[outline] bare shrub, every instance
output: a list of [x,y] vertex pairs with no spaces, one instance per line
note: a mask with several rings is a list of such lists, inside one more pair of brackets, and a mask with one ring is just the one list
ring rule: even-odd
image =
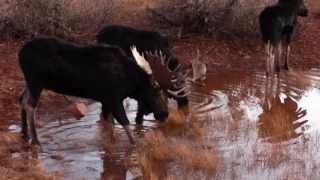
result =
[[0,14],[0,31],[2,38],[12,38],[10,37],[26,38],[41,35],[53,35],[64,38],[69,37],[71,41],[75,37],[79,38],[86,37],[90,34],[95,34],[102,26],[107,24],[110,21],[115,9],[115,4],[113,0],[96,0],[92,1],[80,0],[54,0],[56,1],[48,0],[18,0],[6,2]]
[[258,33],[258,16],[262,9],[268,4],[274,3],[276,0],[257,1],[251,0],[176,0],[161,0],[156,7],[152,9],[147,7],[151,20],[169,25],[174,27],[178,27],[183,32],[209,33],[211,34],[218,33],[232,33],[234,35],[253,35]]

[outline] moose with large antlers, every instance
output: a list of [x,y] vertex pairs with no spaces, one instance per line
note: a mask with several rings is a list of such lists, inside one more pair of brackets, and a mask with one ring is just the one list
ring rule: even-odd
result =
[[[168,64],[169,71],[173,71],[177,72],[173,74],[176,83],[174,85],[170,86],[160,83],[160,86],[165,89],[169,91],[165,91],[166,97],[172,98],[176,100],[179,107],[184,107],[188,106],[188,99],[187,95],[191,92],[187,88],[183,88],[185,89],[180,91],[178,90],[186,86],[186,81],[195,81],[204,70],[204,74],[202,74],[201,79],[205,74],[206,68],[204,64],[198,61],[192,64],[194,78],[187,78],[192,69],[187,70],[184,74],[180,70],[180,64],[178,59],[175,55],[171,46],[167,38],[158,32],[149,30],[140,30],[132,27],[120,25],[111,25],[103,28],[96,36],[97,42],[102,43],[118,46],[122,48],[127,54],[129,56],[133,57],[134,55],[131,50],[132,45],[135,45],[137,50],[139,53],[148,52],[155,54],[158,49],[163,53],[163,57],[161,59],[161,63],[156,61],[160,58],[154,57],[146,56],[146,60],[151,64],[154,64],[153,68],[160,70],[156,72],[162,72],[155,76],[156,80],[160,82],[166,81],[168,82],[168,78],[163,72],[168,70],[163,68],[159,69],[159,67],[165,67],[161,65]],[[143,116],[148,114],[152,111],[148,107],[148,105],[143,103],[142,101],[138,101],[138,110],[136,118],[136,124],[143,124]],[[170,92],[170,90],[177,92],[175,93]],[[203,71],[199,71],[200,68]]]
[[[31,143],[34,145],[40,145],[37,135],[34,122],[35,111],[40,97],[43,90],[50,90],[60,94],[92,99],[102,103],[102,117],[110,127],[112,135],[114,128],[114,118],[122,125],[127,134],[131,144],[135,143],[129,121],[127,117],[122,103],[125,98],[129,97],[137,100],[148,106],[148,108],[154,115],[156,119],[164,121],[168,116],[168,108],[163,95],[164,88],[160,88],[159,83],[163,83],[162,87],[168,87],[174,84],[171,77],[174,73],[163,68],[166,64],[159,64],[148,63],[137,51],[135,47],[131,48],[135,58],[127,57],[120,47],[100,44],[84,46],[77,46],[54,37],[37,37],[25,44],[18,54],[20,67],[23,73],[26,82],[26,86],[19,98],[21,109],[22,133],[25,139],[29,139],[28,130],[28,123],[31,131]],[[156,82],[154,75],[158,74],[158,69],[161,69],[163,74],[167,77],[163,82]],[[162,59],[160,55],[149,54],[147,58],[154,59],[158,62]],[[179,92],[183,91],[183,87],[177,91]],[[178,92],[167,91],[173,94]],[[156,65],[157,68],[153,69]]]

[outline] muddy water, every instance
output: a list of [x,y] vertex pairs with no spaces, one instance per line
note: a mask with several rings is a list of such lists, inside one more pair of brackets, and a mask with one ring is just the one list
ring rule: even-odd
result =
[[[295,145],[300,143],[301,139],[305,141],[315,136],[320,128],[320,101],[319,78],[320,72],[316,71],[306,73],[284,72],[277,76],[268,78],[262,73],[225,73],[209,75],[205,81],[205,86],[192,85],[192,92],[190,96],[190,105],[199,115],[204,117],[210,114],[214,116],[223,114],[229,118],[231,123],[236,122],[238,126],[236,131],[225,130],[228,124],[217,124],[213,119],[208,121],[203,128],[205,135],[209,137],[211,132],[218,132],[219,150],[222,161],[220,166],[222,174],[218,175],[217,179],[229,179],[235,175],[237,179],[268,179],[281,178],[283,173],[288,171],[284,168],[274,169],[270,168],[264,169],[264,165],[258,164],[254,168],[252,162],[264,156],[262,146],[280,142],[285,142],[292,145],[294,150],[300,147]],[[48,123],[45,127],[37,130],[43,147],[43,152],[41,156],[45,169],[51,172],[59,171],[63,172],[65,179],[107,179],[115,176],[119,179],[132,179],[139,174],[136,148],[131,146],[122,128],[116,124],[116,142],[114,146],[108,145],[103,125],[99,120],[100,103],[94,103],[88,106],[88,114],[80,120],[68,119]],[[265,117],[279,110],[285,112],[288,117],[285,123],[291,125],[283,133],[272,129],[270,123]],[[137,139],[142,138],[141,132],[147,132],[153,129],[166,128],[166,131],[180,131],[175,128],[170,129],[153,120],[153,115],[148,115],[142,129],[138,129],[134,126],[134,134]],[[133,126],[136,110],[136,102],[130,99],[126,104],[127,114]],[[251,131],[246,132],[244,124],[254,126]],[[175,107],[175,103],[171,100],[170,105]],[[208,138],[208,147],[212,141]],[[172,137],[180,133],[172,133]],[[55,112],[56,116],[59,117],[59,112]],[[178,171],[172,174],[180,175]],[[320,156],[316,151],[315,156]],[[235,169],[231,174],[230,169]],[[180,135],[184,133],[182,129]],[[315,145],[310,142],[310,146]],[[46,117],[37,117],[43,119]]]

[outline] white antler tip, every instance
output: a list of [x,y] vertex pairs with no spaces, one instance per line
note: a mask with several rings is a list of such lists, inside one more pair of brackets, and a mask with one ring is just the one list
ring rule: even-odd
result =
[[145,59],[143,53],[141,54],[143,55],[140,55],[136,48],[136,46],[132,46],[131,49],[133,55],[135,60],[136,60],[137,64],[145,70],[148,74],[152,74],[152,71],[149,64]]

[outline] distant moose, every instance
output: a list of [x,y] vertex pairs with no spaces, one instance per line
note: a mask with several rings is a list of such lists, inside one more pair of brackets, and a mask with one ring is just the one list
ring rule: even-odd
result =
[[[284,66],[284,69],[289,70],[289,61],[290,45],[295,28],[297,24],[297,20],[298,16],[304,17],[308,17],[308,10],[302,0],[279,0],[277,4],[270,6],[266,7],[261,13],[259,17],[259,23],[263,41],[265,47],[266,61],[266,75],[273,74],[275,70],[280,71],[280,60],[282,52],[281,47],[281,40],[285,35],[286,41],[286,58]],[[275,52],[276,48],[278,52],[278,56],[276,64],[274,64],[275,56]]]
[[[54,37],[37,37],[26,43],[22,48],[18,54],[20,67],[23,73],[26,85],[19,98],[21,109],[22,133],[25,139],[29,139],[28,130],[28,122],[31,133],[31,141],[32,145],[40,145],[37,135],[34,122],[35,111],[41,94],[44,89],[51,90],[57,93],[73,96],[91,99],[102,103],[102,117],[108,124],[113,135],[114,125],[114,121],[113,117],[122,125],[127,134],[131,144],[135,143],[129,121],[126,115],[123,105],[123,100],[128,97],[135,99],[145,104],[154,115],[156,119],[164,121],[168,116],[168,108],[163,95],[163,89],[155,79],[152,73],[157,73],[157,70],[162,70],[163,75],[167,77],[168,82],[162,82],[169,86],[175,83],[170,81],[174,73],[167,68],[159,67],[155,69],[139,54],[133,45],[131,48],[135,58],[128,57],[122,49],[115,46],[100,44],[84,46],[77,46]],[[158,62],[162,59],[159,55],[149,53],[147,57]],[[160,63],[156,63],[156,66],[165,66],[165,64]],[[181,92],[186,87],[182,87],[176,91]],[[169,93],[174,94],[178,92],[169,91]]]
[[[180,70],[180,63],[178,59],[175,55],[171,46],[167,38],[158,32],[149,30],[140,30],[132,27],[120,25],[111,25],[105,27],[96,35],[96,39],[98,43],[108,44],[121,47],[125,51],[128,56],[133,57],[130,47],[135,44],[139,53],[148,52],[156,53],[157,50],[159,50],[163,53],[164,57],[169,57],[162,63],[166,63],[171,71],[178,70],[176,71],[180,72],[175,75],[176,84],[170,87],[165,87],[171,90],[175,90],[180,89],[186,85],[186,81],[191,81],[195,82],[195,80],[204,78],[206,72],[206,68],[204,64],[198,61],[192,64],[193,73],[198,73],[192,75],[196,78],[187,78],[192,69],[188,69],[184,74]],[[177,101],[178,107],[184,107],[188,106],[188,97],[184,95],[191,93],[189,90],[179,92],[178,94],[168,94],[168,98],[173,98]],[[143,124],[143,115],[149,114],[148,106],[141,101],[138,104],[138,110],[136,118],[136,124]],[[161,82],[164,74],[160,74],[155,78]],[[149,61],[148,56],[145,60]],[[199,70],[201,67],[201,71]]]

